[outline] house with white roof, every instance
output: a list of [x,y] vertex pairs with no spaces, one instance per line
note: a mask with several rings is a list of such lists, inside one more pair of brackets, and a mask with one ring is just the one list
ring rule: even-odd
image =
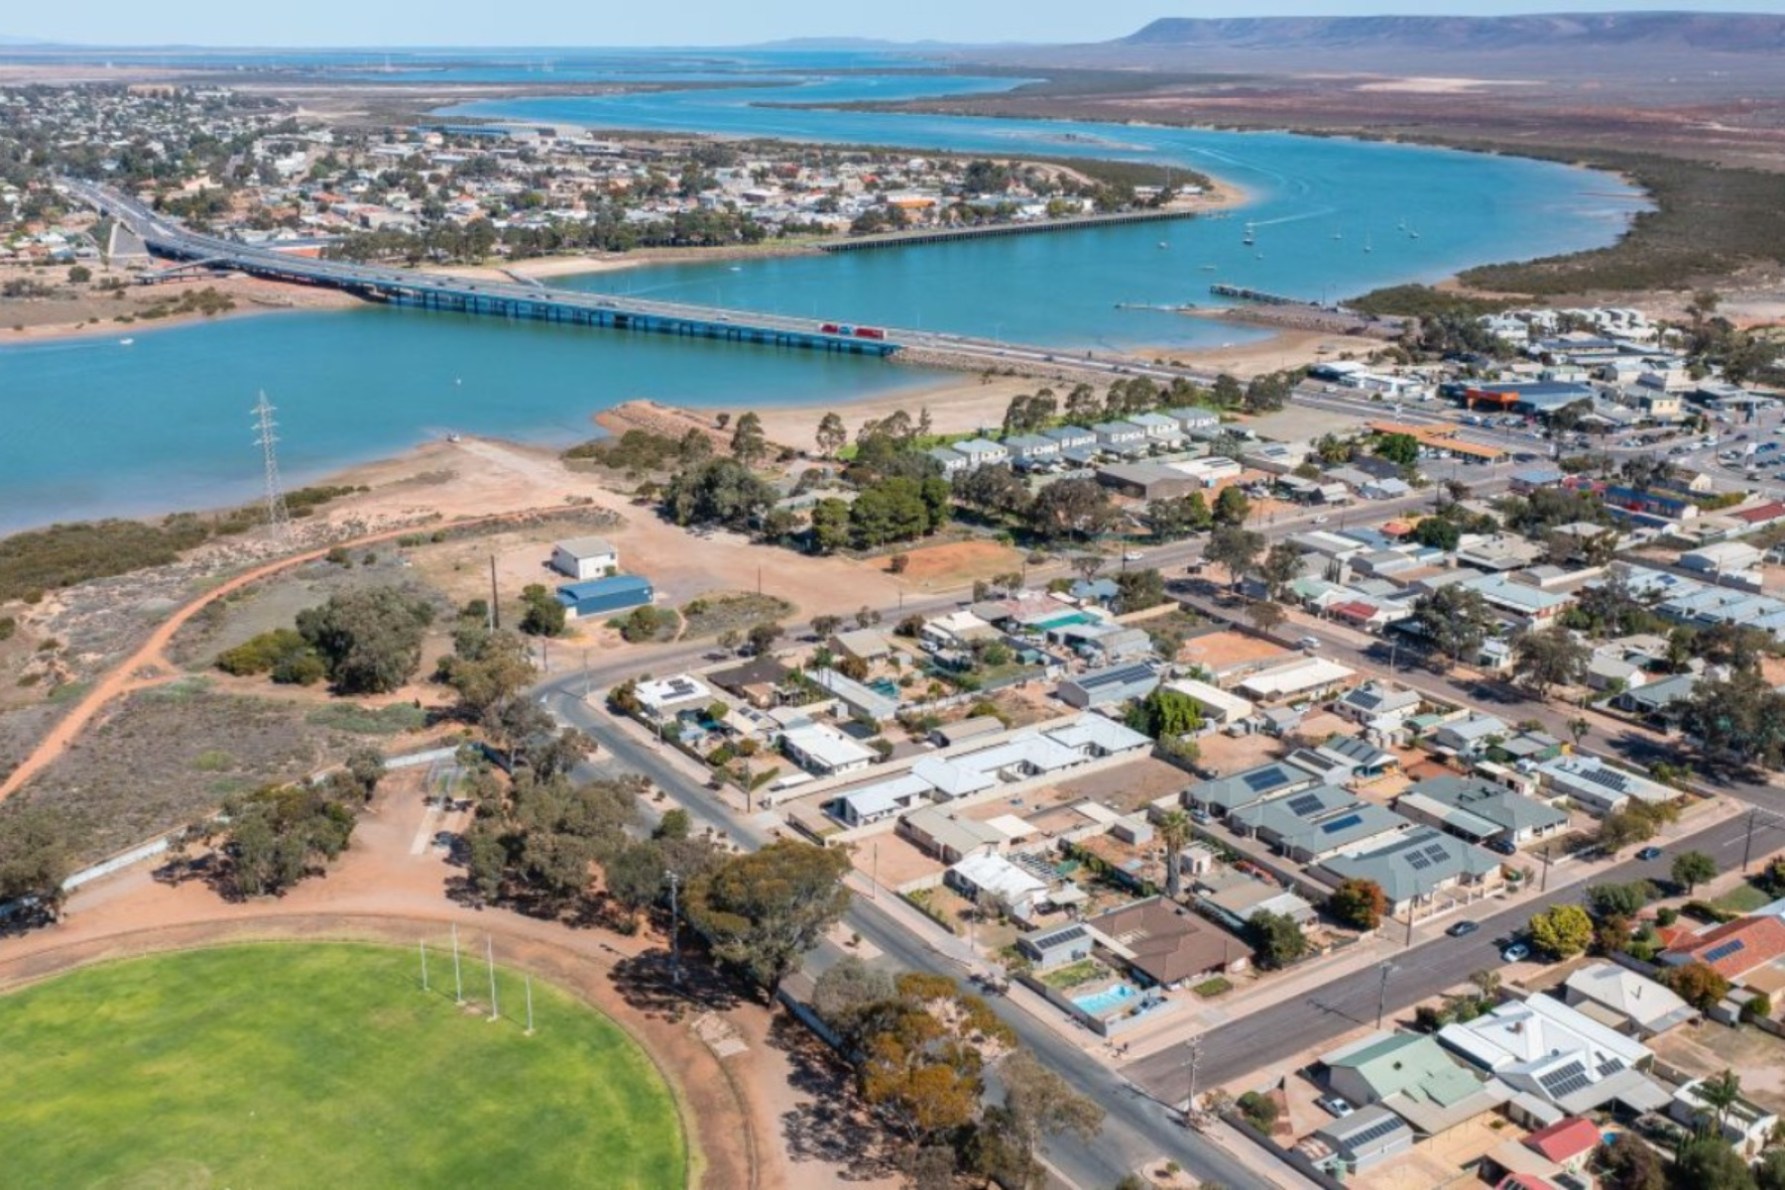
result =
[[781,737],[781,745],[786,754],[803,768],[817,776],[833,776],[867,768],[876,759],[874,753],[832,726],[807,720],[784,728]]
[[1269,704],[1299,698],[1318,698],[1345,686],[1356,676],[1356,671],[1335,661],[1319,657],[1306,657],[1291,663],[1250,675],[1235,687],[1239,693],[1260,703]]
[[[944,873],[944,884],[976,902],[981,896],[990,897],[1019,922],[1027,922],[1055,903],[1050,883],[999,854],[971,855],[949,867]],[[1070,883],[1066,888],[1070,895],[1061,900],[1076,900],[1083,895]]]
[[717,698],[711,688],[698,678],[691,675],[682,674],[656,680],[641,680],[634,685],[634,696],[647,715],[654,720],[669,719],[682,711],[710,706]]
[[1671,1097],[1643,1073],[1655,1056],[1647,1047],[1552,997],[1537,994],[1525,1000],[1505,1002],[1481,1017],[1444,1026],[1436,1035],[1441,1045],[1514,1089],[1510,1106],[1515,1113],[1544,1126],[1617,1103],[1636,1113],[1665,1109]]
[[1698,1012],[1669,988],[1632,970],[1611,962],[1600,962],[1587,965],[1571,973],[1564,982],[1565,1001],[1569,1006],[1618,1031],[1643,1040],[1662,1034],[1679,1025],[1697,1019]]
[[934,788],[928,780],[911,773],[843,793],[826,805],[826,812],[847,827],[856,828],[892,819],[915,808],[929,804],[929,796]]
[[1417,692],[1403,688],[1395,688],[1376,681],[1370,681],[1345,692],[1333,704],[1333,712],[1375,733],[1388,734],[1399,730],[1407,720],[1418,713],[1422,700]]
[[1611,766],[1595,757],[1576,754],[1558,757],[1538,766],[1535,772],[1551,797],[1567,797],[1590,813],[1601,816],[1623,809],[1633,800],[1652,805],[1664,804],[1676,800],[1680,795],[1678,791],[1632,771]]

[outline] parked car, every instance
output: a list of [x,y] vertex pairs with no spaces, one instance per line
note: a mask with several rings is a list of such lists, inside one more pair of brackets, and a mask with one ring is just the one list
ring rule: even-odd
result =
[[1486,845],[1488,850],[1502,855],[1509,856],[1517,854],[1517,847],[1512,843],[1503,839],[1490,840]]
[[1636,857],[1639,861],[1648,862],[1661,858],[1663,851],[1660,847],[1650,845],[1642,848],[1636,853]]
[[1134,562],[1141,561],[1144,556],[1141,551],[1133,550],[1125,552],[1122,556],[1123,560],[1129,562]]
[[1327,1095],[1317,1099],[1315,1104],[1336,1118],[1343,1118],[1351,1114],[1355,1110],[1351,1104],[1337,1095]]
[[1523,961],[1529,958],[1531,953],[1530,948],[1527,944],[1520,942],[1515,942],[1505,948],[1501,953],[1502,960],[1507,963],[1514,963]]
[[1476,932],[1479,928],[1479,923],[1472,920],[1463,920],[1455,923],[1446,930],[1446,934],[1451,937],[1463,937]]

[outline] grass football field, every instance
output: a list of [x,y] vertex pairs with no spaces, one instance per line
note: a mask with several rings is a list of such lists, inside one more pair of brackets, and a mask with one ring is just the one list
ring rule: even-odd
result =
[[[13,1186],[178,1189],[193,1187],[679,1187],[686,1184],[686,1146],[673,1095],[649,1059],[617,1025],[560,990],[533,981],[535,1035],[526,1036],[522,977],[497,968],[501,1020],[455,1006],[450,953],[430,949],[431,994],[420,990],[418,953],[371,946],[266,944],[162,955],[81,969],[0,999],[0,1182]],[[488,1003],[488,976],[483,963],[464,955],[466,998]]]

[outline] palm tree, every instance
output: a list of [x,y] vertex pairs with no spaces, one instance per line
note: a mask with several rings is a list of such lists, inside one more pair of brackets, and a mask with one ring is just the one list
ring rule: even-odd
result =
[[1577,750],[1582,741],[1591,729],[1591,723],[1583,716],[1578,716],[1568,721],[1567,727]]
[[1740,1101],[1741,1078],[1727,1067],[1721,1075],[1701,1081],[1697,1089],[1698,1096],[1706,1106],[1715,1111],[1719,1134],[1723,1131],[1728,1114]]
[[1182,809],[1174,809],[1163,815],[1157,825],[1158,833],[1165,848],[1167,864],[1166,883],[1168,897],[1175,900],[1181,895],[1181,875],[1179,861],[1179,854],[1192,838],[1193,830],[1190,820]]

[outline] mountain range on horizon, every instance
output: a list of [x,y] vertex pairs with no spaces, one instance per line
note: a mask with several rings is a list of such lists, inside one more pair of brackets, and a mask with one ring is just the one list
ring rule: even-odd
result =
[[[1443,54],[1611,48],[1676,49],[1745,55],[1772,54],[1785,50],[1785,13],[1661,11],[1541,13],[1488,16],[1416,15],[1336,16],[1162,17],[1125,36],[1076,46],[1082,50],[1189,51],[1272,54],[1398,50]],[[769,40],[738,46],[667,46],[660,49],[796,51],[836,50],[947,51],[1073,48],[1064,44],[1038,42],[964,43],[934,38],[908,40],[823,34]],[[155,46],[108,45],[0,34],[0,46],[49,50],[144,49],[165,50],[312,49],[306,46],[214,47],[173,42]],[[523,48],[573,50],[610,48],[597,46],[490,46],[474,48],[498,51]],[[368,46],[334,48],[461,51],[474,47]]]
[[1630,12],[1555,13],[1484,16],[1415,15],[1206,18],[1162,18],[1111,44],[1124,46],[1230,50],[1293,51],[1398,47],[1431,52],[1489,52],[1528,49],[1641,47],[1647,49],[1670,47],[1724,53],[1776,53],[1785,48],[1785,14],[1634,11]]

